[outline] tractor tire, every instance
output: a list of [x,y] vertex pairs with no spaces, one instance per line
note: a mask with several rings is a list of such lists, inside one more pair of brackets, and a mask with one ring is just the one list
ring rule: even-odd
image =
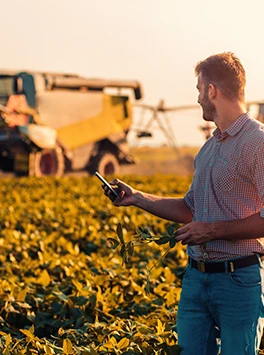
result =
[[54,149],[46,149],[36,152],[30,154],[29,172],[29,176],[35,176],[39,177],[44,176],[54,176],[59,177],[64,175],[65,165],[63,151],[59,146]]
[[102,151],[96,156],[90,164],[88,170],[90,174],[94,174],[97,170],[102,176],[111,175],[115,175],[119,173],[120,168],[119,163],[117,159],[114,154]]

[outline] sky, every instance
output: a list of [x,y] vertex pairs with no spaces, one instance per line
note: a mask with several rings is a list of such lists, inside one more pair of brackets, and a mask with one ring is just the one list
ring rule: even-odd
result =
[[[138,80],[142,84],[144,96],[140,103],[157,105],[160,99],[164,99],[168,107],[180,105],[197,104],[196,79],[193,71],[196,63],[212,54],[227,51],[234,52],[241,60],[247,72],[246,98],[250,101],[264,99],[264,25],[263,21],[264,7],[264,0],[224,0],[218,1],[204,0],[50,0],[1,0],[1,50],[0,69],[8,69],[70,72],[93,78],[122,79]],[[199,127],[203,124],[200,108],[192,111],[177,112],[169,116],[178,145],[203,145],[204,137]],[[166,143],[165,136],[155,130],[151,141],[144,140],[142,144],[157,145]],[[135,113],[135,124],[140,119],[144,122],[150,116],[142,117],[136,108]]]

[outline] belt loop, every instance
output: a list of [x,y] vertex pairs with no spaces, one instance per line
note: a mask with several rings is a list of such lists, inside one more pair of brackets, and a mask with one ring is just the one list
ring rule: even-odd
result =
[[230,271],[232,274],[235,270],[233,262],[231,262],[229,263],[230,267]]
[[225,269],[225,273],[228,273],[229,272],[228,268],[229,264],[228,266],[228,262],[226,259],[224,262]]
[[260,255],[256,253],[257,254],[255,254],[258,260],[258,262],[260,267],[264,267],[262,266],[263,264],[262,265],[263,261],[261,259]]

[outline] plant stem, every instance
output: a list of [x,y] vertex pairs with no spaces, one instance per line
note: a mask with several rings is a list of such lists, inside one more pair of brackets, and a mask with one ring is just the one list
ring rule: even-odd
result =
[[155,263],[149,270],[150,273],[151,271],[163,258],[167,255],[171,248],[169,246],[168,249],[166,251]]

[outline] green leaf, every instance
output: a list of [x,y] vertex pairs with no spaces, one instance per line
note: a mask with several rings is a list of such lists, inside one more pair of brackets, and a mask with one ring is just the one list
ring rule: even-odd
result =
[[137,230],[139,234],[142,238],[147,239],[153,238],[152,234],[151,236],[149,229],[147,234],[145,231],[144,231],[139,227],[138,226]]
[[128,255],[132,256],[134,252],[134,243],[131,241],[130,240],[127,244],[127,247]]
[[175,231],[175,228],[171,225],[170,224],[167,228],[167,231],[168,235],[173,236]]
[[151,292],[150,287],[150,275],[148,271],[148,273],[146,283],[146,288],[145,289],[148,296]]
[[170,237],[164,236],[157,240],[154,240],[154,242],[159,245],[160,245],[168,243],[171,239]]
[[124,246],[123,244],[120,251],[120,255],[123,259],[124,258],[124,254],[126,250],[125,244]]
[[120,244],[118,240],[114,238],[107,238],[107,240],[111,245],[112,249],[116,249]]
[[117,228],[117,234],[121,243],[122,244],[126,243],[124,241],[124,237],[122,227],[120,223],[118,223]]
[[170,238],[170,244],[169,242],[170,248],[173,248],[176,244],[176,239],[173,237]]
[[127,253],[126,246],[127,245],[123,244],[120,251],[120,254],[123,260],[123,261],[122,265],[123,264],[128,262],[128,258]]

